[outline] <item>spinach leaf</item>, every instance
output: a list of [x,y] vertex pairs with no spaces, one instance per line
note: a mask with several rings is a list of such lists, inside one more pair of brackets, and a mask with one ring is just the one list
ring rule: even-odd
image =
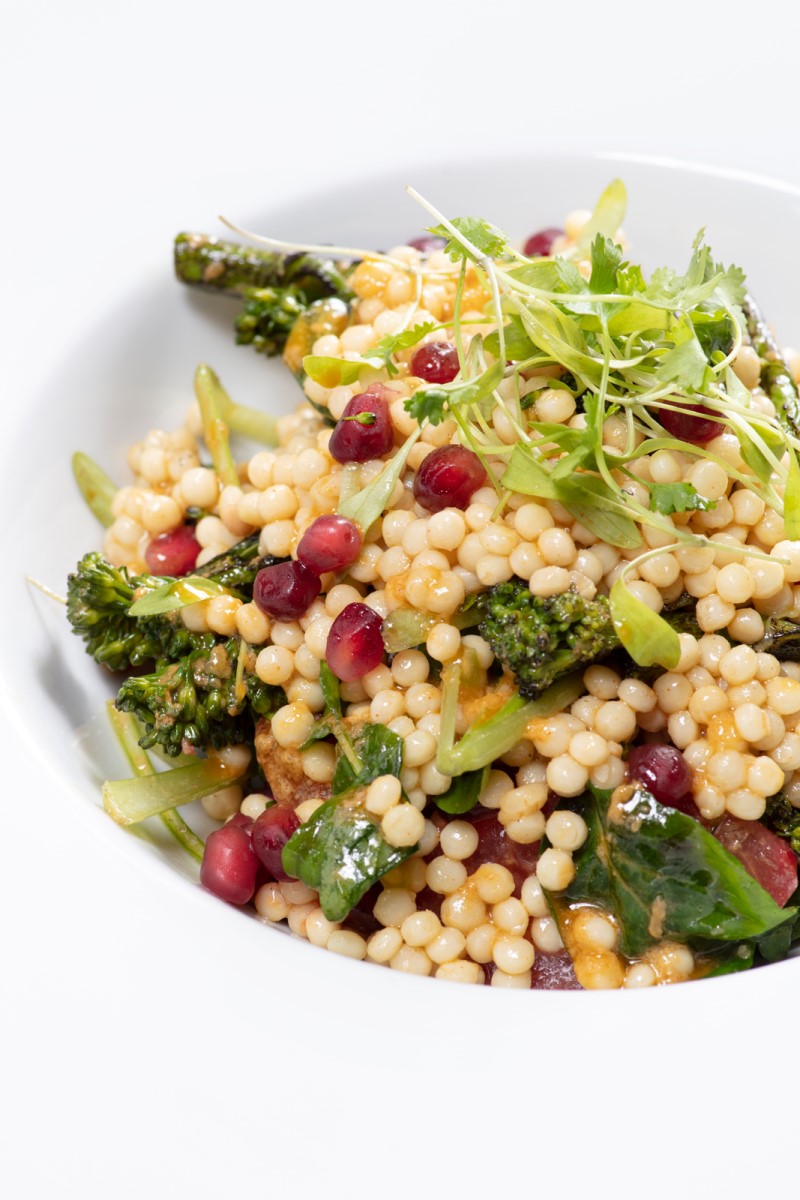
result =
[[644,789],[637,788],[626,802],[611,803],[611,793],[594,789],[577,804],[589,827],[589,836],[576,860],[576,876],[562,896],[569,901],[596,903],[614,915],[620,928],[622,953],[636,958],[662,938],[688,943],[698,949],[711,949],[715,943],[757,940],[793,922],[799,909],[782,909],[746,870],[697,820],[660,804]]
[[437,807],[446,814],[457,815],[469,812],[478,801],[486,781],[489,770],[488,766],[481,769],[466,772],[455,778],[447,792],[436,798]]
[[353,736],[353,747],[361,765],[361,771],[355,770],[351,762],[343,754],[338,760],[332,783],[332,793],[334,797],[354,788],[363,787],[382,775],[391,775],[399,777],[403,759],[403,741],[401,737],[381,724],[366,724]]
[[284,847],[281,860],[285,871],[319,892],[320,904],[325,915],[330,921],[341,921],[376,881],[411,855],[417,847],[393,847],[383,838],[379,821],[365,810],[355,795],[331,798],[313,813],[312,818],[295,831]]

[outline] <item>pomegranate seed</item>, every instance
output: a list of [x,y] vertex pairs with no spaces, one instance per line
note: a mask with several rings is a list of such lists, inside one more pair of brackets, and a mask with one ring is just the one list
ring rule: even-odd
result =
[[722,427],[718,421],[706,419],[712,414],[712,410],[700,405],[682,403],[680,407],[692,410],[693,415],[669,409],[660,409],[653,414],[666,431],[681,440],[693,444],[705,444],[720,434]]
[[182,525],[171,531],[154,537],[149,544],[145,553],[145,560],[149,569],[154,575],[185,576],[194,570],[201,547],[195,535],[195,527],[190,525]]
[[672,807],[679,807],[679,802],[691,792],[692,777],[690,769],[680,751],[673,746],[662,744],[651,744],[637,747],[631,751],[628,761],[628,766],[631,778],[643,784],[659,803]]
[[379,665],[384,653],[382,634],[382,619],[376,611],[364,603],[351,603],[344,608],[335,619],[329,631],[326,649],[326,659],[330,668],[340,680],[347,682],[359,679]]
[[258,860],[254,851],[249,831],[238,824],[229,823],[209,835],[206,842],[200,872],[201,883],[213,894],[225,901],[237,905],[245,905],[254,895],[258,865]]
[[362,544],[362,535],[356,524],[346,518],[333,514],[320,516],[311,524],[303,535],[297,547],[297,559],[319,576],[328,571],[338,571],[355,562],[358,557]]
[[[330,438],[329,453],[339,463],[362,462],[381,457],[393,448],[394,436],[388,404],[384,394],[387,390],[377,383],[363,393],[354,396],[348,403]],[[361,414],[369,414],[374,420],[365,424],[356,419]]]
[[257,818],[252,831],[253,848],[259,860],[275,880],[284,881],[290,878],[283,869],[281,856],[283,847],[300,824],[294,810],[287,805],[277,804],[268,808]]
[[413,493],[416,500],[427,511],[434,513],[448,507],[467,509],[473,494],[486,480],[486,472],[479,458],[473,451],[458,445],[448,445],[433,450],[423,461],[414,480]]
[[551,256],[554,242],[565,233],[563,229],[551,227],[542,230],[528,237],[524,245],[523,251],[526,256],[530,258]]
[[430,234],[424,234],[407,241],[406,245],[416,249],[422,253],[428,253],[442,248],[447,244],[447,239],[441,236]]
[[798,866],[797,857],[787,842],[756,820],[747,821],[727,813],[711,832],[724,847],[739,860],[751,876],[765,889],[780,906],[785,905],[798,886]]
[[289,561],[262,568],[254,579],[253,600],[262,611],[279,620],[293,620],[303,615],[320,592],[321,586],[319,577],[301,562]]
[[226,823],[226,827],[231,826],[237,826],[244,829],[247,832],[248,836],[252,836],[253,819],[240,812],[236,812]]
[[418,348],[411,359],[410,369],[412,375],[433,384],[446,384],[452,381],[459,372],[460,366],[456,347],[448,342],[432,342]]

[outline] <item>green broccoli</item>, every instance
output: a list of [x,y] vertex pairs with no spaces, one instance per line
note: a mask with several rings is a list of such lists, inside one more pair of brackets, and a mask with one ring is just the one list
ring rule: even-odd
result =
[[119,691],[115,705],[120,711],[133,713],[146,728],[140,744],[144,749],[157,744],[169,756],[178,756],[189,745],[199,748],[220,748],[233,743],[253,741],[253,714],[270,716],[287,701],[282,689],[264,684],[255,673],[255,652],[239,637],[212,642],[211,646],[192,650],[175,661],[161,661],[153,674],[127,677]]
[[777,834],[787,840],[795,852],[800,856],[800,810],[795,807],[780,793],[767,800],[766,812],[763,819],[765,824]]
[[[87,652],[99,663],[111,670],[122,670],[160,660],[176,660],[193,651],[208,652],[215,643],[214,634],[193,634],[183,625],[179,611],[137,618],[128,615],[139,588],[151,590],[162,586],[170,578],[147,575],[131,575],[127,568],[113,566],[94,551],[85,556],[67,582],[67,615],[74,632],[85,641]],[[256,573],[264,566],[278,560],[258,555],[258,534],[253,534],[196,570],[193,575],[213,580],[222,586],[250,597]]]
[[552,597],[539,597],[532,595],[527,584],[519,579],[493,586],[479,599],[483,616],[478,629],[498,658],[515,675],[521,696],[531,699],[537,696],[557,679],[608,654],[620,646],[611,618],[608,601],[603,595],[588,601],[572,590]]
[[352,296],[344,274],[333,260],[311,254],[281,254],[193,233],[180,233],[175,237],[174,254],[176,276],[184,283],[242,298],[245,304],[235,322],[236,340],[238,344],[251,344],[258,351],[271,356],[280,352],[297,318],[315,302],[329,296],[348,298]]

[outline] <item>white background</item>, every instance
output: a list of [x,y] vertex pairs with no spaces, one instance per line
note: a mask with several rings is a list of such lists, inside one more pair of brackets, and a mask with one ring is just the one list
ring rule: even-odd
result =
[[[763,1013],[745,999],[720,1045],[708,1013],[707,1061],[687,1061],[680,1022],[632,1029],[622,1045],[604,1044],[602,1021],[531,1029],[531,1039],[557,1037],[564,1045],[558,1077],[509,1070],[521,1051],[487,1005],[471,1044],[451,1045],[446,1008],[460,1002],[453,990],[408,1017],[408,1028],[382,1026],[379,1014],[361,1012],[351,973],[333,974],[333,991],[290,1013],[262,991],[240,926],[208,905],[209,955],[196,952],[197,904],[167,876],[141,869],[127,853],[116,858],[60,796],[58,784],[6,726],[3,737],[2,953],[2,1181],[8,1197],[256,1196],[293,1195],[544,1195],[639,1196],[724,1194],[775,1194],[792,1176],[796,1018]],[[500,151],[603,149],[675,157],[747,169],[799,183],[798,16],[779,3],[600,3],[422,2],[154,3],[10,3],[4,0],[0,44],[0,261],[4,337],[0,399],[3,437],[11,436],[41,359],[60,359],[109,291],[118,294],[163,260],[178,227],[203,226],[250,195],[262,206],[407,163],[471,158],[476,166]],[[428,1043],[430,1070],[419,1073],[414,1104],[400,1103],[393,1086],[408,1031]],[[318,1034],[288,1074],[270,1069],[283,1033],[330,1022],[330,1051],[320,1052]],[[609,1074],[629,1076],[630,1106],[610,1113],[604,1101]],[[0,479],[4,523],[24,515],[24,498],[8,496]],[[688,1001],[669,1013],[693,1020]],[[375,1170],[377,1144],[386,1168]]]

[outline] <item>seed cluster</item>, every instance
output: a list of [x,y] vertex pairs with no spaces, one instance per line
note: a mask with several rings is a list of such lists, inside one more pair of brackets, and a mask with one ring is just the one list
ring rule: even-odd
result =
[[[600,541],[557,503],[513,494],[502,503],[491,486],[478,488],[467,507],[429,513],[413,500],[413,475],[433,450],[459,440],[453,419],[424,429],[383,516],[365,535],[357,560],[344,573],[323,575],[321,594],[297,621],[272,620],[255,604],[224,595],[182,610],[188,628],[240,636],[256,649],[258,678],[284,688],[288,702],[273,718],[272,733],[283,748],[302,748],[324,706],[319,674],[333,620],[351,603],[365,603],[382,617],[403,606],[435,615],[423,649],[405,650],[341,689],[346,717],[382,723],[404,740],[400,780],[385,776],[371,783],[365,801],[391,845],[420,845],[417,853],[385,877],[372,915],[380,928],[367,936],[326,920],[315,892],[298,882],[264,884],[254,897],[256,910],[266,921],[287,921],[293,932],[334,952],[413,973],[494,986],[530,987],[536,956],[563,953],[563,943],[541,889],[560,892],[574,876],[573,855],[588,837],[584,820],[565,809],[545,812],[549,792],[568,800],[590,784],[614,789],[627,778],[622,747],[636,736],[673,742],[693,771],[695,804],[708,820],[729,813],[751,821],[763,815],[766,798],[782,788],[800,807],[800,668],[755,650],[770,615],[800,608],[800,543],[787,541],[782,518],[747,489],[733,482],[722,463],[746,472],[735,436],[724,431],[706,447],[717,461],[664,449],[634,461],[630,493],[647,503],[646,483],[689,483],[716,507],[674,517],[675,524],[708,535],[712,545],[662,550],[625,577],[631,591],[656,613],[686,592],[696,599],[700,637],[682,633],[680,663],[648,683],[597,664],[584,672],[584,693],[564,712],[532,722],[523,738],[491,770],[480,799],[517,847],[534,846],[546,832],[550,846],[523,878],[495,860],[466,867],[479,848],[476,827],[467,820],[430,817],[430,801],[446,792],[452,781],[435,767],[442,695],[433,666],[471,655],[479,682],[459,707],[458,734],[485,710],[480,684],[493,662],[492,649],[478,634],[461,632],[451,620],[465,598],[515,576],[528,582],[532,593],[545,598],[575,587],[586,599],[606,593],[641,549],[621,550]],[[112,563],[142,571],[149,539],[181,524],[191,508],[203,511],[196,528],[201,564],[258,529],[262,554],[291,557],[313,519],[336,511],[344,469],[328,452],[331,431],[310,404],[278,422],[279,444],[241,464],[239,486],[221,486],[214,470],[200,464],[200,413],[192,407],[185,426],[172,433],[155,430],[128,451],[134,482],[116,495],[103,551]],[[354,317],[349,329],[317,339],[313,354],[355,359],[369,352],[381,338],[427,320],[435,324],[452,318],[457,271],[443,253],[433,252],[418,290],[412,273],[384,262],[364,262],[353,272]],[[691,977],[695,964],[687,948],[663,942],[641,961],[627,962],[617,952],[618,933],[611,918],[592,908],[574,910],[565,928],[578,979],[584,987],[636,987]],[[581,429],[585,420],[568,391],[533,377],[522,383],[521,395],[534,392],[537,419]],[[411,349],[397,355],[398,376],[373,372],[387,386],[396,447],[416,428],[403,403],[421,383],[410,374]],[[485,312],[488,297],[474,273],[468,271],[461,309],[465,335],[490,329]],[[238,810],[255,818],[265,802],[232,786],[203,802],[210,815],[222,821]],[[337,419],[366,382],[327,389],[306,378],[305,396]],[[334,747],[322,741],[301,752],[308,779],[328,785],[335,769]],[[745,347],[734,365],[746,387],[758,385],[757,359]],[[500,443],[512,444],[517,434],[501,406],[489,418]],[[623,448],[628,429],[614,416],[602,430],[608,448]],[[397,262],[419,267],[423,256],[406,245],[389,252]],[[670,545],[667,533],[645,526],[646,549]],[[362,487],[381,471],[383,460],[360,464]],[[321,801],[311,800],[297,810],[305,821]],[[578,234],[581,218],[567,222],[567,239]],[[426,342],[447,338],[439,329]],[[730,553],[746,545],[754,554]]]

